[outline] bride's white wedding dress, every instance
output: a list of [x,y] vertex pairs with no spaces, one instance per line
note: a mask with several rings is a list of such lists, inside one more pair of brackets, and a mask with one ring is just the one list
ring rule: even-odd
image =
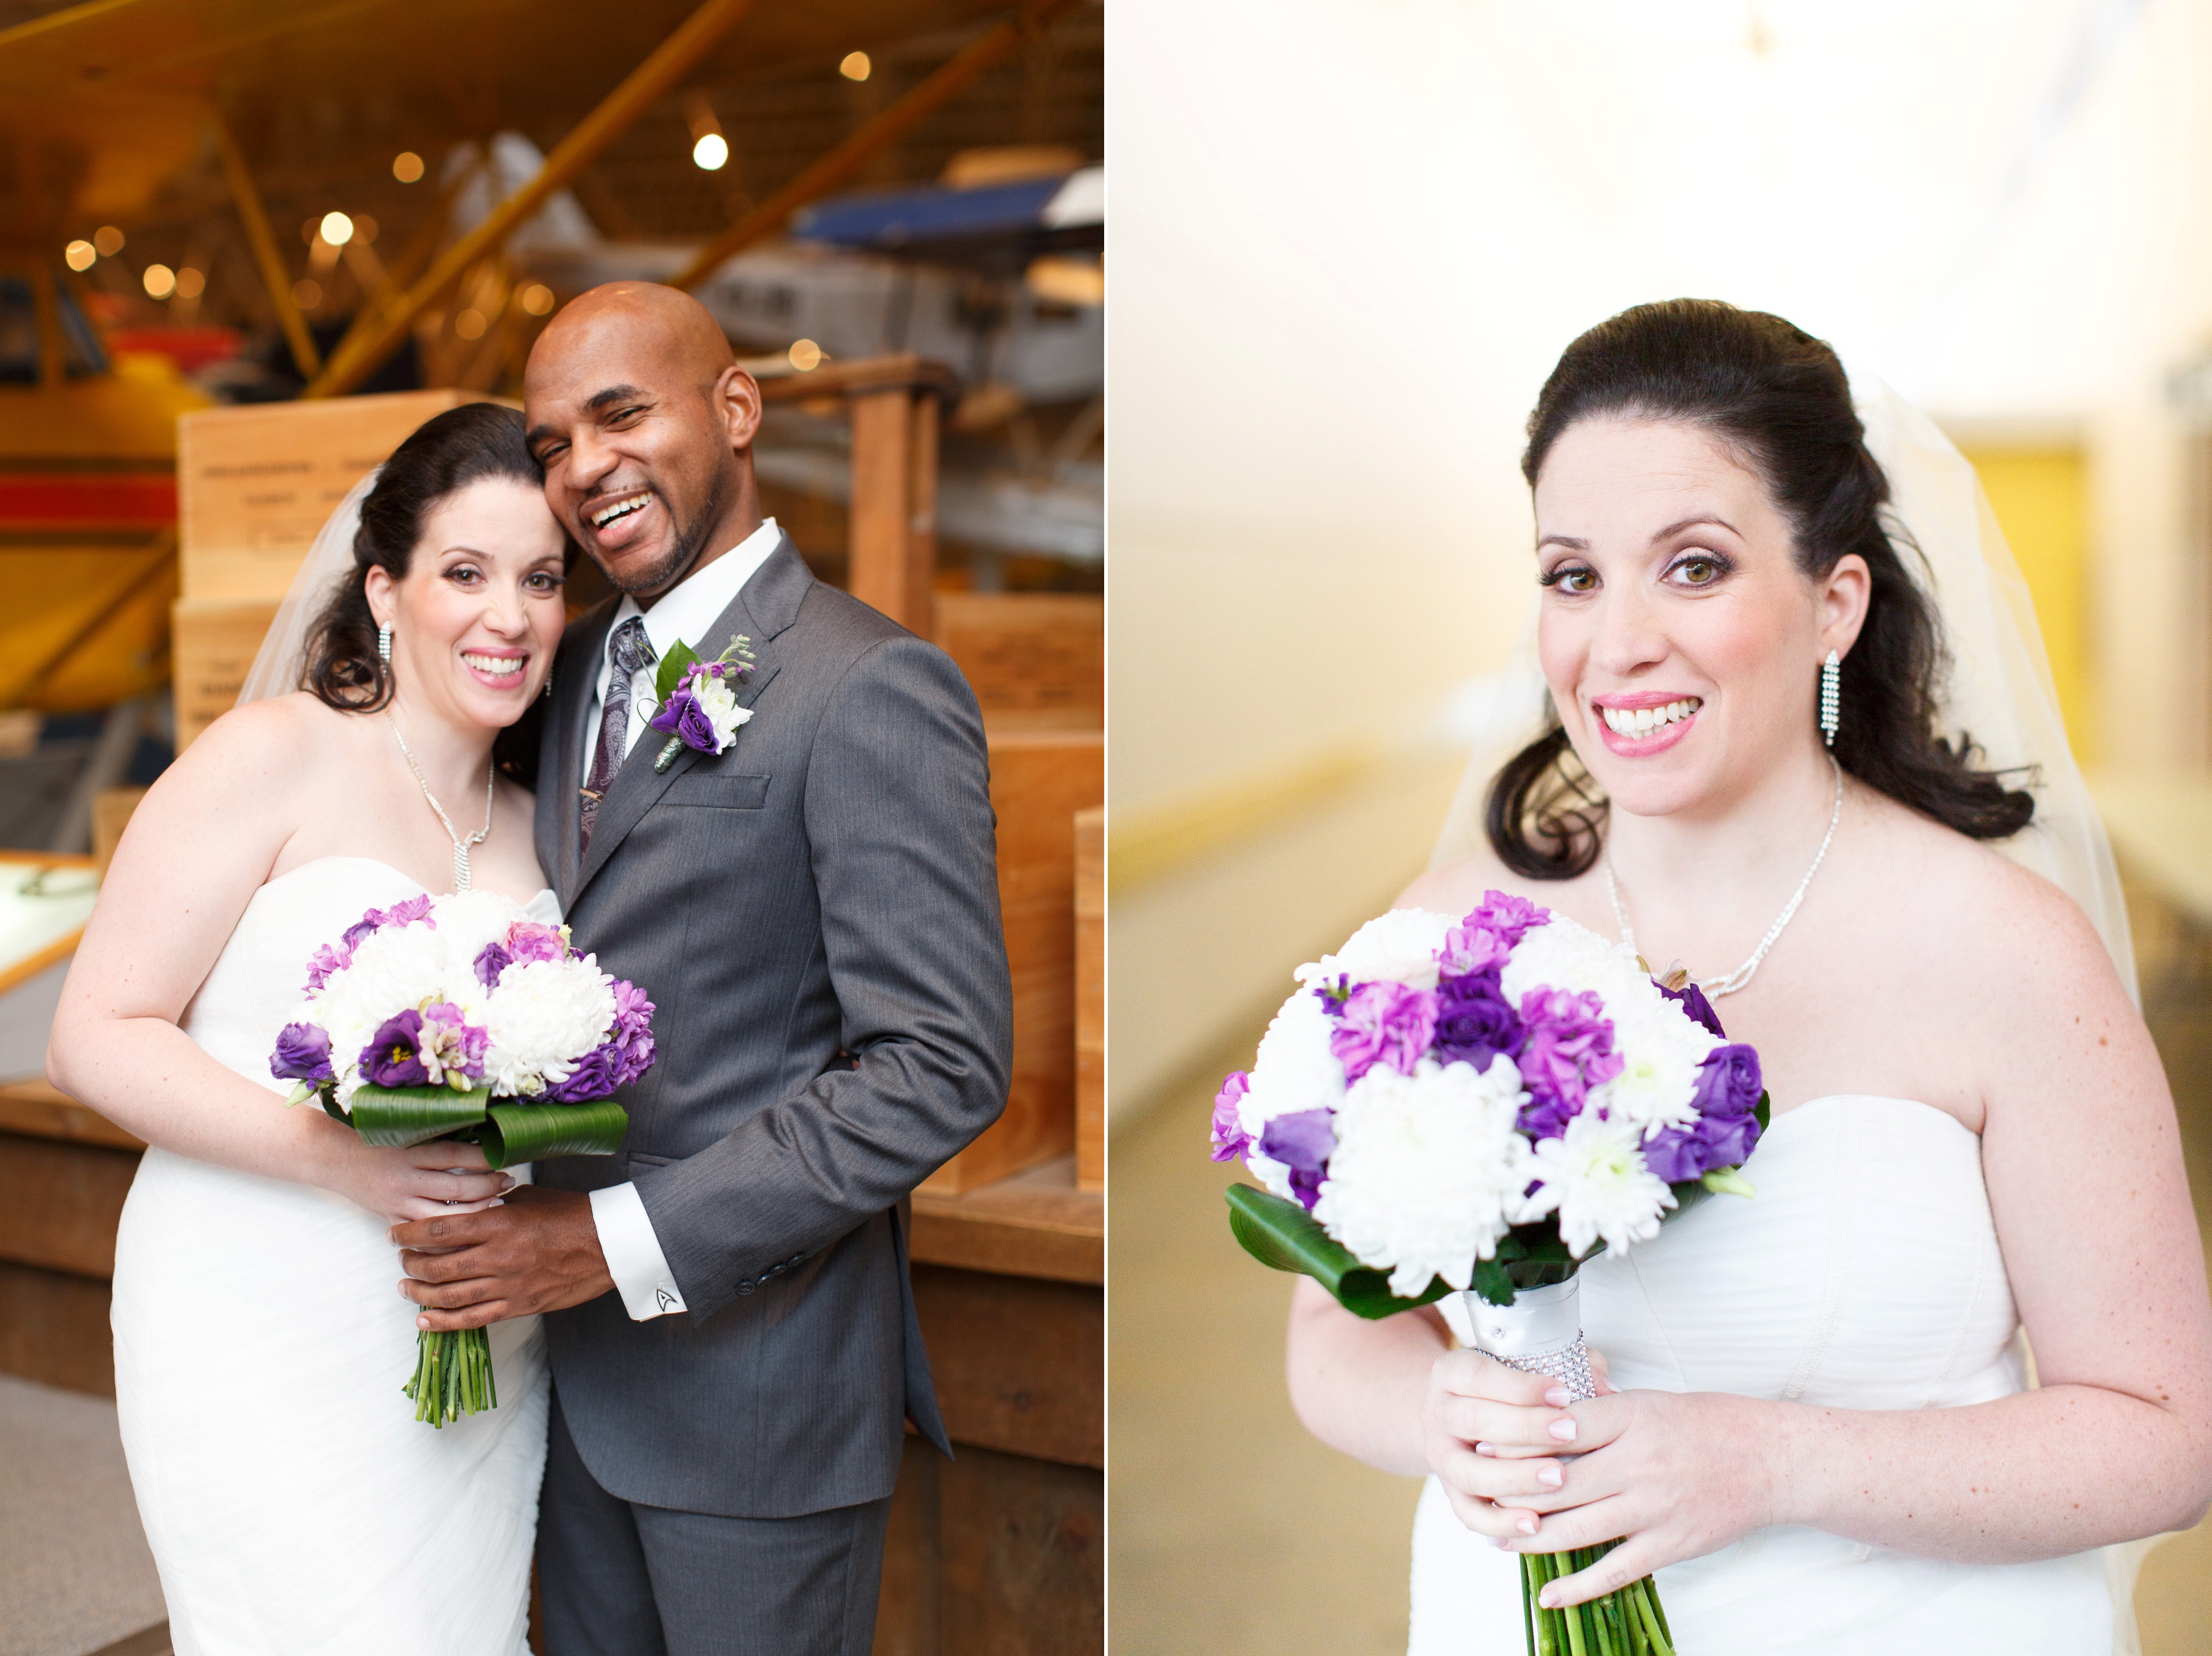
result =
[[[489,1330],[499,1407],[441,1429],[417,1422],[401,1390],[416,1360],[413,1309],[397,1292],[402,1271],[384,1220],[325,1190],[228,1170],[151,1148],[146,1153],[125,1206],[118,1238],[112,1318],[120,1428],[145,1531],[158,1565],[179,1656],[523,1656],[529,1571],[546,1442],[547,1384],[537,1318],[501,1322]],[[282,1095],[268,1064],[278,1030],[297,1014],[310,955],[368,911],[421,893],[422,886],[389,866],[362,857],[323,857],[270,881],[255,893],[180,1026],[212,1057]],[[529,905],[533,918],[557,922],[557,904],[546,891]]]
[[[2014,1310],[1982,1178],[1979,1138],[1947,1113],[1915,1101],[1840,1095],[1815,1100],[1778,1116],[1745,1168],[1757,1196],[1710,1198],[1626,1257],[1601,1256],[1581,1271],[1583,1326],[1620,1387],[1716,1391],[1861,1409],[1912,1409],[1988,1402],[2025,1388]],[[1682,1656],[1841,1656],[1875,1649],[1889,1656],[2002,1651],[2008,1656],[2108,1656],[2115,1648],[2115,1607],[2104,1553],[1998,1567],[1936,1562],[1797,1526],[1759,1531],[1719,1552],[1658,1572],[1662,1600]],[[1424,1489],[1414,1526],[1410,1656],[1474,1656],[1524,1649],[1517,1561],[1460,1525],[1433,1477]]]

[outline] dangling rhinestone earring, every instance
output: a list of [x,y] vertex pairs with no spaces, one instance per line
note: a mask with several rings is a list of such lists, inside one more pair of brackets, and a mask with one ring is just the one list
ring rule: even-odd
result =
[[388,667],[391,661],[392,630],[389,624],[381,624],[379,629],[378,653],[380,661]]
[[543,697],[550,700],[553,694],[553,674],[550,667],[544,680]]
[[1832,748],[1839,723],[1840,699],[1839,657],[1832,648],[1827,654],[1821,669],[1819,722],[1826,746]]

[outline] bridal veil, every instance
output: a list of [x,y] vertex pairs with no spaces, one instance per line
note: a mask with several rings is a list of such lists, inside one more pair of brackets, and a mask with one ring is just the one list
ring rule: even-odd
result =
[[304,687],[308,632],[354,568],[354,543],[360,527],[362,507],[380,473],[381,466],[371,470],[346,495],[321,528],[286,593],[240,690],[237,704],[291,693]]

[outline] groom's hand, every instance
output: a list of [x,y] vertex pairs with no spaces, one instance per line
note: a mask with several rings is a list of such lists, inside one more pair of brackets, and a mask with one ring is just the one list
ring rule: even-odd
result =
[[471,1213],[412,1221],[393,1227],[389,1233],[408,1275],[400,1284],[400,1294],[423,1308],[417,1327],[441,1331],[475,1328],[519,1316],[556,1310],[586,1301],[613,1288],[587,1196],[525,1184],[507,1194],[501,1205]]

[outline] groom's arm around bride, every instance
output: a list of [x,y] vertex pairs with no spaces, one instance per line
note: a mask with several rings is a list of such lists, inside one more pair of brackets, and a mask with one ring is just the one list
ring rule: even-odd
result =
[[[759,396],[702,309],[673,290],[621,284],[574,301],[542,338],[529,368],[528,417],[553,509],[625,595],[574,624],[556,661],[539,775],[538,846],[580,947],[655,995],[659,1062],[623,1099],[633,1124],[620,1155],[545,1163],[537,1189],[483,1215],[404,1228],[403,1243],[458,1253],[409,1253],[410,1291],[441,1327],[545,1310],[556,1395],[539,1553],[551,1650],[738,1649],[704,1629],[750,1624],[763,1651],[865,1653],[904,1421],[947,1452],[908,1283],[904,1209],[911,1189],[991,1123],[1003,1106],[1011,1055],[1011,996],[999,913],[985,740],[972,693],[943,653],[811,576],[793,547],[759,511],[750,463]],[[740,637],[752,654],[735,698],[749,716],[720,754],[675,742],[632,716],[623,679],[680,639],[710,661]]]

